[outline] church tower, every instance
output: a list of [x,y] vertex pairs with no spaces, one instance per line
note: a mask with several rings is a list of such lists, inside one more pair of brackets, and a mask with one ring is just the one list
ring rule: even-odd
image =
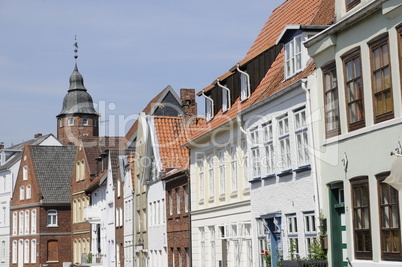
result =
[[65,97],[64,97],[62,109],[59,115],[57,115],[57,139],[64,145],[78,145],[79,137],[86,137],[99,136],[99,114],[95,111],[92,98],[85,87],[82,75],[79,73],[77,65],[77,52],[78,46],[76,41],[75,44],[74,57],[76,62],[73,72],[70,77],[70,87]]

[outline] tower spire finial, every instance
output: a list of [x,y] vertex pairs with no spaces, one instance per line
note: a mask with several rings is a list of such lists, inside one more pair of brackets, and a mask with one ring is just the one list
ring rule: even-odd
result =
[[74,48],[75,46],[74,53],[74,57],[77,62],[78,54],[77,56],[78,48],[77,37],[75,34],[75,39]]

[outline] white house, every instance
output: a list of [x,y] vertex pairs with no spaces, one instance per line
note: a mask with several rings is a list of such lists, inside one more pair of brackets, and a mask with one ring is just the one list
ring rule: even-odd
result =
[[5,267],[10,265],[9,253],[10,249],[10,242],[9,244],[10,236],[10,201],[14,189],[17,176],[20,165],[22,153],[25,144],[55,146],[61,146],[61,143],[51,134],[45,135],[37,134],[34,139],[28,141],[8,148],[1,147],[0,150],[0,266]]
[[402,2],[398,0],[354,0],[350,1],[336,1],[336,22],[330,27],[312,38],[305,44],[317,65],[316,78],[316,86],[311,86],[312,108],[321,117],[313,125],[317,149],[318,174],[321,184],[323,217],[327,218],[327,233],[329,237],[329,254],[330,266],[400,266],[402,260],[400,216],[401,212],[400,192],[383,181],[389,174],[395,157],[390,156],[390,152],[400,152],[402,112],[401,97],[402,19]]

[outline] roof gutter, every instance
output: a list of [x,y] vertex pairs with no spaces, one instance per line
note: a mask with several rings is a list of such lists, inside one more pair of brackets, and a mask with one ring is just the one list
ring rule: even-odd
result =
[[342,30],[356,23],[361,20],[370,15],[379,9],[383,3],[387,2],[389,0],[373,0],[373,1],[357,10],[353,12],[347,16],[343,18],[335,24],[329,27],[316,35],[312,37],[303,44],[308,48],[321,41],[325,38]]

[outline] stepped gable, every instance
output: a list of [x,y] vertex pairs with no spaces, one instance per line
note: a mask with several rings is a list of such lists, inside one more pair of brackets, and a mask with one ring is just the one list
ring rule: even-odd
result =
[[30,145],[29,148],[38,184],[41,193],[43,198],[43,203],[70,203],[71,194],[70,193],[70,181],[74,164],[77,148],[76,146],[36,146]]

